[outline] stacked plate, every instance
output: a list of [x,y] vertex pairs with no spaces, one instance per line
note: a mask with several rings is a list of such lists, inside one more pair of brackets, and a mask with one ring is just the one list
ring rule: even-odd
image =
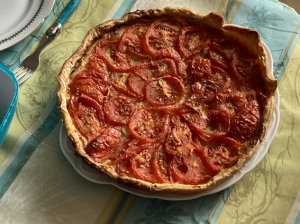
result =
[[0,21],[2,21],[0,24],[0,50],[3,50],[12,46],[18,43],[27,37],[38,28],[49,14],[54,4],[54,0],[10,0],[8,1],[1,1],[0,6]]

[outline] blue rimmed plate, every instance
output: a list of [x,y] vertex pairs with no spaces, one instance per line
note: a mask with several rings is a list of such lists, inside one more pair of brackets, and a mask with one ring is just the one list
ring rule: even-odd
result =
[[13,73],[6,67],[2,64],[0,62],[0,95],[1,97],[0,104],[0,148],[6,136],[6,135],[11,122],[14,115],[17,103],[18,98],[18,94],[19,88],[18,83]]

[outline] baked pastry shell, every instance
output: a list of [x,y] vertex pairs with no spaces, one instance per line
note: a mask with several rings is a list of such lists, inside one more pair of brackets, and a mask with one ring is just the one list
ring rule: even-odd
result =
[[[140,10],[125,14],[121,19],[110,20],[99,25],[91,29],[86,35],[78,49],[74,52],[70,58],[66,60],[58,76],[60,88],[58,92],[59,104],[59,108],[64,126],[76,149],[75,154],[81,157],[89,164],[101,172],[105,173],[116,180],[134,187],[151,191],[155,191],[173,193],[194,193],[203,191],[211,188],[227,179],[243,167],[256,151],[265,135],[267,127],[271,120],[274,108],[275,97],[275,93],[277,86],[277,82],[271,74],[266,62],[266,54],[259,33],[254,30],[236,25],[226,24],[222,16],[214,12],[206,14],[198,13],[186,8],[174,8],[169,7],[161,9]],[[130,24],[139,23],[142,21],[152,21],[166,18],[176,18],[186,24],[195,25],[204,25],[218,30],[226,36],[237,40],[253,52],[258,58],[261,64],[262,71],[261,72],[268,98],[268,101],[262,116],[262,123],[257,143],[248,153],[243,155],[234,166],[223,170],[206,183],[197,185],[191,185],[175,183],[170,184],[168,183],[151,183],[122,174],[116,173],[114,167],[109,166],[104,162],[100,163],[96,161],[85,152],[85,148],[88,142],[80,133],[73,124],[72,118],[68,112],[67,108],[67,104],[69,97],[69,92],[68,85],[79,72],[88,58],[95,43],[101,39],[114,39],[119,37],[124,27],[128,27]]]

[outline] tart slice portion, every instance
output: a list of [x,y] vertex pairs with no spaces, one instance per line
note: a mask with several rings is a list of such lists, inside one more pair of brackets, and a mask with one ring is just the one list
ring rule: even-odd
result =
[[60,87],[58,94],[63,124],[75,147],[75,153],[93,167],[117,180],[134,187],[152,191],[175,193],[194,193],[209,189],[227,179],[243,167],[257,150],[265,134],[273,113],[277,82],[272,76],[266,64],[266,55],[259,34],[255,31],[247,28],[225,24],[223,17],[215,13],[203,14],[194,12],[185,8],[166,8],[137,11],[129,13],[120,19],[107,21],[90,30],[80,46],[64,64],[58,76]]

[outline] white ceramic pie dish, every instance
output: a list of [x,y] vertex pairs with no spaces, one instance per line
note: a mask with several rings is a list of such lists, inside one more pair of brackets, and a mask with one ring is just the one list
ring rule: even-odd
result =
[[[279,122],[280,115],[279,106],[279,92],[277,88],[273,117],[269,125],[265,136],[262,142],[257,151],[250,160],[246,163],[244,167],[228,179],[221,183],[207,190],[203,191],[199,193],[187,194],[178,194],[155,192],[148,191],[134,188],[118,182],[112,178],[107,175],[100,172],[94,168],[88,165],[84,160],[79,157],[75,156],[75,150],[73,145],[67,134],[67,133],[63,125],[62,125],[60,133],[60,143],[62,151],[77,172],[82,176],[88,180],[96,183],[103,184],[110,184],[130,193],[144,197],[165,199],[166,200],[186,200],[195,198],[219,192],[231,186],[243,177],[247,173],[253,169],[264,157],[267,152],[272,141],[276,134]],[[264,43],[264,47],[266,52],[267,66],[269,67],[269,71],[273,74],[273,61],[271,53],[268,47]]]

